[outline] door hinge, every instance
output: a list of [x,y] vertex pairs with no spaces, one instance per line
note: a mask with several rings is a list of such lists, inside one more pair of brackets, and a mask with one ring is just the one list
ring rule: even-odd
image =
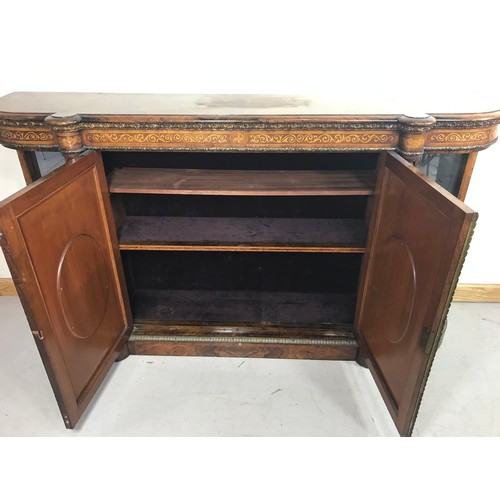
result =
[[423,350],[425,354],[429,354],[431,350],[434,336],[431,333],[430,329],[426,327],[425,326],[422,330],[419,344],[420,346]]
[[44,338],[43,332],[40,330],[34,330],[33,329],[32,334],[40,340],[43,340]]

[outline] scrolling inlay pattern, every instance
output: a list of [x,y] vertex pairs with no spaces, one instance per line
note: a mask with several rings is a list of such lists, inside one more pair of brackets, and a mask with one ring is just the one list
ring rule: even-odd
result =
[[473,130],[475,131],[463,132],[441,132],[435,133],[431,135],[431,141],[435,142],[446,143],[465,143],[474,142],[474,143],[487,141],[494,138],[494,132],[489,130]]
[[250,134],[249,139],[249,143],[267,144],[271,143],[286,144],[293,144],[297,143],[310,144],[322,143],[329,144],[367,144],[374,143],[393,144],[394,136],[390,134],[373,132],[369,133],[361,132],[335,133],[319,133],[310,132],[306,133],[292,133],[270,134],[262,133],[254,134]]
[[103,143],[114,144],[129,143],[150,144],[163,143],[167,144],[188,143],[201,143],[226,144],[230,141],[228,134],[209,133],[197,132],[190,133],[166,132],[154,132],[145,133],[138,133],[92,132],[85,134],[86,140],[91,144],[98,144]]
[[368,148],[393,148],[397,142],[397,133],[384,131],[347,131],[343,133],[330,133],[322,131],[307,131],[287,132],[270,130],[258,132],[243,130],[231,130],[223,132],[217,132],[209,130],[186,131],[182,130],[158,130],[145,133],[132,130],[114,130],[102,131],[83,130],[84,142],[90,146],[104,147],[129,146],[133,145],[154,147],[163,145],[172,147],[190,145],[202,145],[208,147],[226,146],[241,147],[276,147],[292,145],[299,147],[322,147],[351,148],[355,147]]
[[53,133],[44,131],[22,130],[14,130],[4,129],[0,131],[0,138],[5,140],[9,142],[52,142],[56,139]]

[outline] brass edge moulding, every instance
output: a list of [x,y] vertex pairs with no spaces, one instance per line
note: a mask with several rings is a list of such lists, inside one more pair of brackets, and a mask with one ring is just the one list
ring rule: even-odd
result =
[[132,334],[129,338],[129,342],[143,341],[154,342],[177,342],[200,343],[206,342],[213,343],[260,344],[282,344],[305,345],[322,345],[349,346],[358,347],[357,341],[353,339],[314,339],[292,338],[252,337],[205,336],[168,335],[154,335]]
[[[222,119],[205,119],[182,121],[178,121],[170,119],[161,119],[157,121],[96,121],[83,118],[77,127],[70,123],[59,127],[60,130],[102,129],[107,130],[123,129],[146,130],[185,130],[189,131],[198,130],[219,131],[238,130],[277,130],[281,131],[298,130],[398,130],[399,126],[396,120],[381,121],[377,120],[364,119],[345,121],[340,120],[334,121],[306,121],[302,120],[277,122],[236,120],[232,118]],[[16,122],[18,126],[24,125],[24,122]],[[4,121],[0,120],[1,126]],[[8,124],[13,125],[14,121]]]
[[470,244],[476,227],[476,223],[478,218],[478,214],[474,213],[471,223],[466,236],[465,240],[452,281],[448,295],[446,299],[447,306],[438,320],[438,324],[435,330],[436,333],[433,337],[430,351],[423,374],[424,384],[420,386],[416,402],[415,410],[411,417],[409,432],[411,436],[421,404],[428,380],[428,378],[434,362],[436,353],[439,347],[441,339],[445,332],[445,328],[451,304],[466,257],[470,248]]

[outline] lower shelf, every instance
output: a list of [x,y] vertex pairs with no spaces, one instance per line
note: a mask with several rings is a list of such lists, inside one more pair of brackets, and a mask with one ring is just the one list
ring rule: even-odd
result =
[[274,325],[315,325],[352,324],[355,305],[355,294],[323,293],[268,292],[233,290],[229,291],[211,290],[140,290],[135,291],[132,300],[133,314],[137,321],[158,321],[174,324],[201,324],[214,323]]
[[137,323],[128,341],[129,354],[146,355],[242,357],[331,360],[355,360],[358,352],[358,345],[353,335],[352,328],[345,325],[333,326],[329,328],[251,325],[204,325],[192,326]]
[[364,253],[367,226],[362,219],[263,218],[208,217],[150,217],[128,216],[119,230],[120,250],[206,250],[259,251],[329,252]]

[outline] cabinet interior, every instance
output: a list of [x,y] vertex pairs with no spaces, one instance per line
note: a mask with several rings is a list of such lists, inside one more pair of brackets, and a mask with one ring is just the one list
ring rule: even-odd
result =
[[371,153],[132,153],[103,153],[130,299],[135,323],[169,326],[190,325],[194,327],[220,325],[237,328],[244,325],[279,327],[286,336],[298,331],[307,334],[339,327],[344,336],[346,325],[352,327],[361,262],[365,249],[378,154]]

